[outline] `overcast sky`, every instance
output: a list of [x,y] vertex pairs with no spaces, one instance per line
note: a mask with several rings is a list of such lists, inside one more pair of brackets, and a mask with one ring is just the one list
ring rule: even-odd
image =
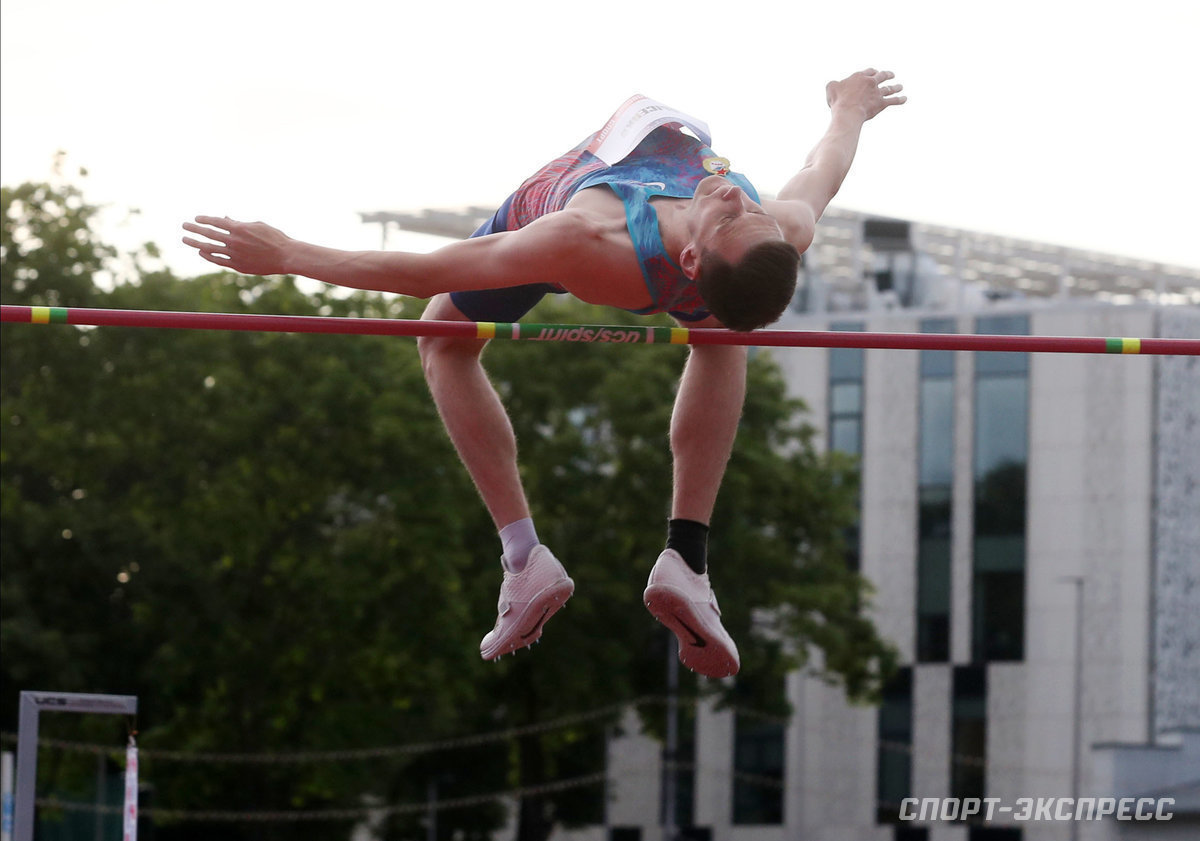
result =
[[869,66],[894,70],[910,101],[868,123],[854,168],[835,204],[845,208],[1200,268],[1200,108],[1200,78],[1195,61],[1200,3],[1184,0],[1105,4],[1043,0],[985,4],[915,0],[911,2],[607,2],[571,5],[562,0],[500,3],[355,0],[317,4],[214,0],[188,4],[158,0],[5,0],[0,7],[0,177],[6,186],[48,177],[56,149],[91,173],[83,185],[91,201],[110,204],[113,225],[132,207],[141,213],[110,234],[123,245],[152,239],[184,276],[209,268],[179,241],[179,224],[198,213],[269,221],[295,236],[343,248],[377,248],[380,228],[361,224],[357,212],[498,204],[525,176],[596,128],[631,93],[643,93],[708,121],[716,148],[764,192],[775,192],[799,166],[828,123],[823,83]]

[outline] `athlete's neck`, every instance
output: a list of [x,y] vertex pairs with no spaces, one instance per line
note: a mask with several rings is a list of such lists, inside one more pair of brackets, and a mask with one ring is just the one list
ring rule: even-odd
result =
[[691,203],[691,199],[660,196],[650,200],[658,216],[659,230],[667,253],[678,265],[683,249],[691,239],[684,212]]

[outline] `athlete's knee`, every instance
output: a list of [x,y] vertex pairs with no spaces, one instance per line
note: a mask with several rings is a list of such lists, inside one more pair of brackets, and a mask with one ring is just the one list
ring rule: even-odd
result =
[[453,370],[460,366],[477,364],[486,341],[448,337],[420,337],[418,341],[418,350],[424,372],[428,379],[447,369]]
[[[418,350],[426,376],[430,376],[442,367],[476,363],[487,341],[456,337],[434,336],[425,336],[418,339]],[[448,295],[443,294],[435,297],[430,303],[422,317],[423,320],[463,321],[468,320],[455,306]]]

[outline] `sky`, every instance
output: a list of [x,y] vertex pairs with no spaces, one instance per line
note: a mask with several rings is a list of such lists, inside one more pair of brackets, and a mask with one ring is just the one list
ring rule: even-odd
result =
[[[828,124],[823,85],[867,67],[893,70],[910,100],[866,125],[855,165],[834,204],[841,208],[1199,268],[1200,80],[1194,56],[1200,4],[1187,0],[1108,4],[1047,0],[981,4],[935,0],[828,2],[603,2],[572,6],[563,0],[506,3],[358,0],[324,4],[213,0],[189,4],[150,0],[5,0],[0,7],[0,180],[6,186],[50,178],[56,151],[66,152],[65,172],[89,171],[80,183],[89,201],[104,205],[104,234],[122,248],[153,240],[181,276],[202,274],[210,267],[179,242],[181,222],[201,213],[267,221],[298,238],[348,250],[380,247],[380,227],[361,223],[358,212],[497,204],[531,172],[597,128],[626,97],[639,92],[708,121],[716,149],[766,193],[776,192],[799,167]],[[390,247],[426,250],[438,240],[391,236]]]

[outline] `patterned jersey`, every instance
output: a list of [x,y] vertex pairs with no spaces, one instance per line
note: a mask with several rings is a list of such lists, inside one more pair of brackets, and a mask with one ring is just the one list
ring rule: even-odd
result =
[[665,312],[685,320],[700,320],[708,315],[694,281],[688,279],[666,250],[659,231],[657,212],[649,200],[654,197],[691,198],[700,180],[714,173],[705,167],[705,161],[744,190],[756,202],[760,201],[757,191],[742,175],[720,168],[724,161],[695,137],[682,132],[680,124],[672,123],[653,130],[630,154],[610,168],[586,150],[592,136],[527,179],[512,197],[505,228],[513,231],[551,212],[560,211],[579,190],[604,183],[623,201],[628,228],[653,305],[635,312],[642,314]]

